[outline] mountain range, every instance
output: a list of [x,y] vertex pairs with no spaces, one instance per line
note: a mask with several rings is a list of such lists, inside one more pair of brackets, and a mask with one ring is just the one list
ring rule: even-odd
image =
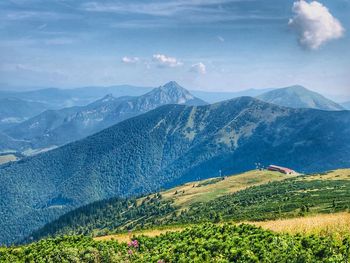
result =
[[65,108],[58,110],[52,110],[46,111],[32,118],[6,130],[5,133],[16,140],[29,141],[32,148],[45,148],[62,145],[88,136],[121,121],[138,115],[166,104],[206,105],[207,103],[195,97],[175,82],[169,82],[163,86],[156,88],[145,94],[137,97],[126,96],[116,98],[111,94],[107,95],[101,99],[85,106]]
[[265,93],[259,95],[257,98],[267,102],[282,106],[290,107],[295,108],[308,108],[326,110],[344,110],[344,107],[326,98],[320,94],[307,89],[302,86],[296,85],[293,86],[272,90]]
[[[163,86],[156,88],[141,96],[124,96],[116,98],[111,94],[109,94],[100,99],[85,106],[77,106],[55,110],[48,110],[36,116],[22,122],[16,125],[7,123],[9,127],[2,132],[17,143],[5,143],[0,146],[1,151],[12,145],[18,148],[13,148],[12,150],[26,149],[32,151],[32,149],[46,149],[58,146],[83,138],[126,119],[148,111],[162,105],[170,104],[202,105],[206,103],[200,99],[195,97],[188,91],[173,81],[168,83]],[[340,110],[344,109],[343,107],[317,93],[311,91],[301,86],[292,86],[284,88],[271,90],[261,94],[263,90],[255,90],[253,89],[235,93],[236,95],[245,94],[260,94],[257,98],[261,100],[283,106],[297,108],[315,108],[325,110]],[[4,111],[0,106],[0,115],[7,116],[4,120],[14,120],[15,117],[9,118],[8,116],[15,116],[20,115],[24,119],[23,113],[34,115],[34,109],[43,111],[44,105],[37,102],[27,102],[20,99],[3,99],[3,100],[19,102],[12,105],[3,104]],[[81,96],[86,98],[93,93],[87,88],[81,88]],[[121,87],[117,89],[110,87],[109,90],[117,90],[123,94],[127,94],[125,89]],[[138,92],[140,88],[131,87],[131,93]],[[28,105],[37,106],[31,111]],[[18,114],[15,114],[15,107],[19,109]],[[75,94],[77,90],[71,90],[70,93]],[[224,97],[230,94],[222,93]],[[212,99],[218,98],[213,94]],[[36,92],[30,93],[32,97]],[[201,92],[202,95],[206,92]]]
[[22,122],[26,120],[39,114],[49,108],[49,106],[42,103],[36,102],[27,101],[20,99],[12,97],[7,97],[9,98],[4,98],[0,99],[0,131],[10,127]]
[[214,104],[201,106],[167,105],[159,107],[144,114],[123,121],[96,134],[45,153],[23,159],[17,162],[0,166],[0,210],[2,219],[0,223],[0,243],[11,243],[19,240],[34,230],[72,209],[91,202],[111,197],[119,197],[136,195],[198,179],[204,179],[217,175],[219,170],[224,174],[232,174],[252,169],[257,161],[267,166],[272,163],[290,167],[301,172],[314,172],[350,166],[350,111],[324,111],[309,109],[295,109],[278,106],[249,97],[243,97]]
[[50,88],[40,88],[32,90],[26,91],[14,91],[0,90],[0,99],[9,98],[16,98],[27,101],[34,102],[42,103],[50,106],[49,109],[59,109],[65,107],[82,106],[97,100],[101,98],[107,94],[111,94],[116,97],[127,96],[139,96],[148,92],[153,89],[150,87],[140,87],[128,85],[117,85],[119,86],[99,87],[85,87],[68,89]]

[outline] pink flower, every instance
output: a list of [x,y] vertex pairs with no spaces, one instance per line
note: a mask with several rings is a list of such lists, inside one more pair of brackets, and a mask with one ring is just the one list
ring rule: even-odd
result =
[[139,242],[137,240],[133,240],[131,243],[132,246],[136,248],[140,247],[139,246]]
[[128,250],[128,254],[130,255],[134,253],[133,252],[132,250]]

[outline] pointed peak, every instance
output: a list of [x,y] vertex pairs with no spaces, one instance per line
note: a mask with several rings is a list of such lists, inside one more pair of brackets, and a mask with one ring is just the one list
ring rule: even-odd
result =
[[181,86],[175,81],[170,81],[165,84],[162,86]]
[[149,97],[157,98],[160,100],[161,104],[176,104],[199,105],[203,105],[207,104],[207,103],[193,96],[189,91],[182,87],[176,82],[175,81],[171,81],[159,87],[154,89],[148,93],[143,96],[146,97],[151,98]]
[[186,90],[175,81],[171,81],[167,83],[160,87],[162,89],[175,89],[182,90]]
[[114,96],[110,93],[106,95],[101,99],[114,99]]

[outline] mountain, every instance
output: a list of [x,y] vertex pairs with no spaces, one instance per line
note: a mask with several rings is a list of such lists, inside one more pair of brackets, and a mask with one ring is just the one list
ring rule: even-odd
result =
[[271,88],[267,88],[269,89],[248,89],[240,91],[234,92],[220,92],[208,91],[194,90],[190,90],[191,93],[196,96],[210,103],[214,103],[239,97],[246,96],[255,97],[269,91],[275,90]]
[[[181,224],[181,228],[185,228],[187,224],[201,223],[207,221],[240,221],[273,220],[289,217],[298,217],[310,214],[327,213],[346,211],[350,196],[343,193],[350,193],[350,169],[342,169],[319,174],[294,176],[264,170],[260,171],[254,170],[241,174],[191,182],[157,193],[150,194],[137,198],[115,198],[94,202],[71,211],[46,225],[26,238],[27,242],[44,238],[66,235],[104,236],[110,233],[124,232],[128,230],[139,230],[170,227],[174,224]],[[306,204],[308,208],[301,215],[300,210]],[[342,191],[333,191],[336,187],[341,187]],[[339,200],[334,207],[333,200]],[[303,190],[302,197],[299,191]]]
[[30,147],[30,144],[28,142],[21,140],[16,140],[3,133],[0,130],[0,153],[13,152],[15,151],[12,149],[24,150],[29,147]]
[[291,86],[289,87],[272,90],[257,96],[257,98],[267,102],[282,106],[290,107],[295,108],[309,108],[325,110],[345,110],[342,106],[332,101],[317,93],[307,89],[301,86],[295,85],[297,86]]
[[116,97],[125,96],[139,96],[149,91],[153,88],[147,87],[139,87],[128,85],[118,85],[120,86],[100,87],[83,87],[70,89],[48,88],[43,88],[27,91],[10,91],[0,90],[0,99],[9,98],[16,98],[28,101],[35,102],[43,103],[49,105],[53,109],[60,109],[65,107],[80,106],[86,105],[90,103],[99,99],[107,94],[111,94]]
[[25,120],[34,116],[44,111],[49,108],[49,106],[41,103],[27,101],[16,98],[4,98],[0,100],[0,130],[8,128]]
[[23,159],[0,167],[0,209],[1,213],[0,232],[0,243],[11,243],[19,240],[34,230],[55,219],[69,210],[94,201],[112,197],[130,196],[154,191],[160,188],[168,188],[185,182],[212,177],[221,170],[223,174],[231,174],[253,169],[256,162],[286,166],[301,172],[310,172],[327,170],[350,166],[350,111],[322,111],[310,109],[291,109],[267,103],[248,97],[242,97],[220,103],[202,106],[166,105],[139,116],[131,118],[91,136],[45,153]]
[[6,130],[7,134],[14,138],[31,142],[32,148],[46,148],[55,145],[62,145],[85,137],[117,123],[128,118],[133,117],[153,109],[162,105],[170,104],[203,105],[207,103],[195,97],[175,82],[169,82],[163,86],[156,88],[141,96],[137,97],[125,97],[115,98],[110,94],[101,99],[86,106],[66,108],[59,110],[55,110],[47,111],[24,122],[16,126]]
[[350,101],[348,102],[341,103],[342,106],[346,109],[350,110]]

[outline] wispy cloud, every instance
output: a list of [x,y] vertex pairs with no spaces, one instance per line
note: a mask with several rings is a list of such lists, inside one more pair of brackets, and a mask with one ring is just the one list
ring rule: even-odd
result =
[[137,57],[131,57],[125,56],[123,57],[122,57],[121,61],[126,64],[135,64],[139,62],[141,60]]
[[215,22],[244,21],[251,20],[279,20],[286,19],[286,17],[282,17],[275,14],[273,15],[255,11],[255,9],[249,10],[240,5],[249,2],[253,3],[255,1],[249,0],[183,0],[177,1],[171,0],[169,1],[129,2],[125,3],[112,1],[108,2],[89,2],[81,4],[81,9],[88,12],[101,13],[112,13],[124,16],[132,16],[126,21],[119,21],[112,26],[114,27],[125,28],[142,27],[140,28],[151,27],[182,25],[190,25],[197,24],[201,25],[204,23],[209,24]]
[[61,37],[63,38],[55,38],[47,39],[43,42],[47,45],[66,45],[71,44],[75,42],[75,39],[69,38],[65,38]]
[[233,2],[226,0],[201,0],[197,1],[185,0],[180,0],[178,1],[170,1],[152,2],[146,3],[142,2],[130,3],[124,3],[108,2],[110,3],[93,2],[83,3],[81,7],[85,10],[93,12],[104,12],[119,13],[126,14],[124,13],[142,14],[156,16],[169,16],[183,12],[194,11],[205,11],[212,12],[214,8],[209,8],[214,6],[218,13],[221,10],[220,5],[229,2]]
[[224,42],[226,40],[221,36],[217,36],[217,38],[220,42]]
[[299,41],[302,46],[315,50],[325,43],[331,40],[337,39],[343,36],[345,30],[341,24],[330,12],[327,7],[316,1],[308,2],[301,0],[293,3],[293,11],[296,15],[291,19],[289,21],[289,25],[296,30],[299,36]]
[[39,20],[41,21],[54,20],[69,19],[82,17],[80,15],[76,14],[68,14],[60,12],[46,11],[20,11],[8,10],[4,11],[4,10],[0,13],[2,14],[1,19],[2,20],[14,21],[19,20]]
[[198,63],[194,64],[193,64],[190,69],[190,71],[196,73],[201,74],[205,74],[207,73],[206,66],[206,65],[201,62]]
[[63,37],[52,37],[48,38],[44,37],[33,38],[29,37],[30,38],[24,38],[8,40],[1,40],[0,43],[1,46],[14,47],[21,47],[36,46],[45,45],[49,46],[62,45],[67,45],[72,44],[79,41],[78,40],[77,38]]
[[64,74],[64,72],[58,69],[51,69],[45,68],[23,63],[3,63],[5,64],[0,64],[0,71],[15,72],[22,72],[39,73],[43,73],[59,75],[63,76]]

